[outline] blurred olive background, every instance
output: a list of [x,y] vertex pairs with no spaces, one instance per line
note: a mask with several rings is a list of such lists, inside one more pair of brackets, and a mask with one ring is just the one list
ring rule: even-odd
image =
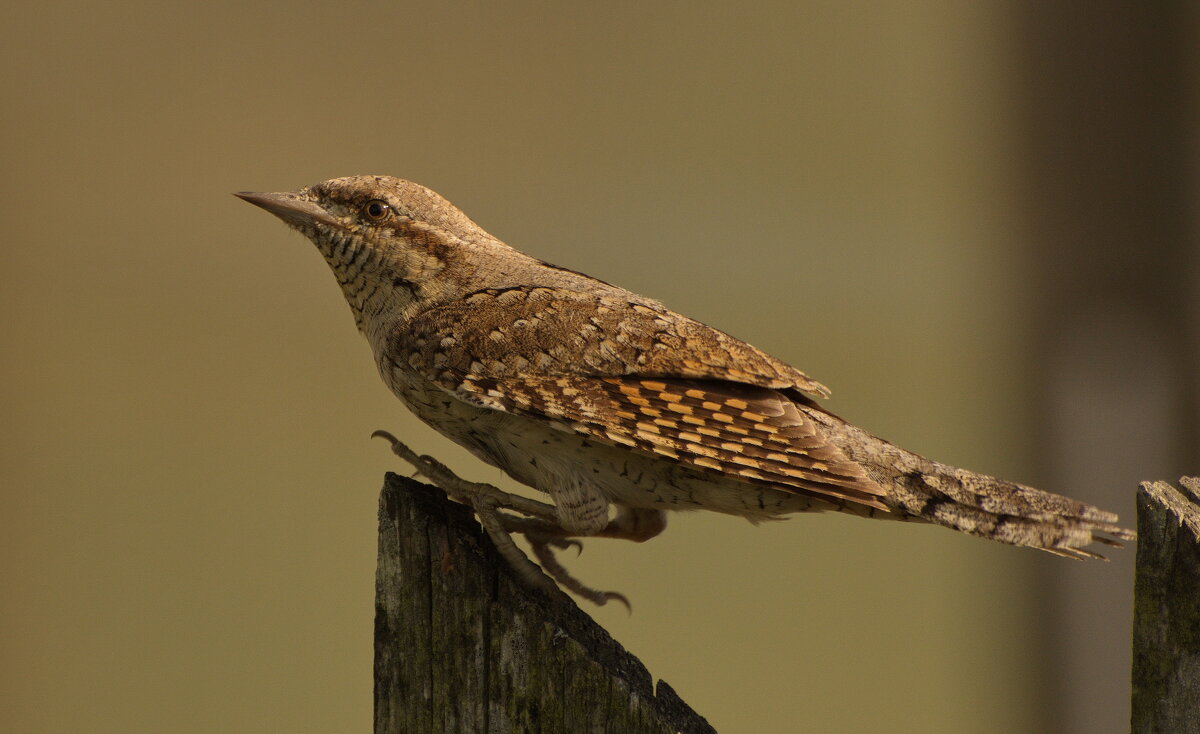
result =
[[[370,728],[375,503],[385,470],[405,470],[369,432],[385,427],[476,480],[504,480],[415,421],[384,389],[333,279],[312,245],[230,191],[292,189],[338,175],[387,172],[441,191],[493,233],[527,252],[648,294],[790,361],[833,387],[832,410],[917,452],[1101,503],[1132,523],[1135,482],[1197,471],[1197,14],[1188,4],[925,2],[868,3],[205,3],[72,2],[10,6],[1,35],[4,248],[0,550],[0,728],[13,732],[349,732]],[[587,582],[627,593],[636,610],[592,609],[593,616],[723,732],[1100,732],[1127,728],[1132,549],[1109,564],[1081,564],[920,526],[811,515],[756,528],[734,518],[688,514],[646,546],[594,540],[571,566]]]

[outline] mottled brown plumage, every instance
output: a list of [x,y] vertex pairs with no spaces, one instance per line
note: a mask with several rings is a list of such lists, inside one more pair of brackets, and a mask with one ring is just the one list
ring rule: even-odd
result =
[[282,218],[315,242],[335,273],[387,385],[425,422],[516,479],[549,494],[555,505],[531,506],[491,488],[469,487],[443,467],[395,442],[395,449],[458,497],[473,504],[494,538],[531,579],[506,532],[527,534],[544,568],[565,586],[600,603],[617,595],[594,592],[570,577],[549,552],[572,536],[595,535],[645,540],[665,528],[664,510],[710,509],[756,520],[803,511],[838,510],[866,516],[929,521],[974,535],[1078,558],[1099,557],[1084,546],[1134,537],[1116,524],[1116,516],[1064,497],[934,462],[872,436],[822,409],[813,398],[829,396],[825,386],[753,346],[616,286],[530,258],[495,239],[438,194],[408,181],[379,175],[330,180],[291,194],[238,194]]

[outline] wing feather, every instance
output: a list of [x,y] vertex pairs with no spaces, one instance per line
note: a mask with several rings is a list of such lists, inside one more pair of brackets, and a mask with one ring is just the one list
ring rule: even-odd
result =
[[598,378],[576,376],[495,378],[469,374],[458,388],[494,408],[550,420],[561,427],[613,445],[620,445],[688,465],[698,471],[813,496],[834,503],[848,502],[886,511],[882,491],[863,469],[822,436],[819,427],[782,394],[770,389],[724,382],[666,378],[650,380],[623,376]]

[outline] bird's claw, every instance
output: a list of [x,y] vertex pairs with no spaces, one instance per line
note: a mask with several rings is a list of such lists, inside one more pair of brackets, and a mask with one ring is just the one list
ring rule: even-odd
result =
[[[499,552],[522,579],[534,586],[542,587],[555,584],[599,606],[612,601],[621,602],[631,614],[632,608],[628,598],[618,592],[594,590],[570,575],[554,556],[553,548],[563,550],[574,547],[579,555],[585,546],[578,539],[567,537],[558,523],[556,509],[552,505],[505,492],[491,485],[463,480],[442,463],[429,455],[418,455],[387,430],[377,430],[371,433],[371,438],[382,438],[390,443],[392,452],[413,466],[417,475],[423,476],[454,499],[471,507]],[[528,539],[544,573],[525,556],[512,540],[512,532],[521,532]],[[511,515],[499,510],[511,511],[519,514]]]

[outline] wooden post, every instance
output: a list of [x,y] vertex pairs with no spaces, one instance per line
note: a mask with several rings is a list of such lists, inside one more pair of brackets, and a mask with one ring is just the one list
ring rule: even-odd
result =
[[1142,483],[1137,496],[1138,526],[1138,544],[1136,564],[1132,704],[1132,733],[1137,734],[1176,732],[1200,732],[1200,503],[1200,477],[1185,478],[1180,481],[1191,497],[1165,482]]
[[649,671],[561,592],[545,594],[518,580],[484,537],[468,508],[448,500],[441,490],[389,473],[379,501],[379,543],[376,594],[374,686],[376,734],[513,733],[716,734],[714,730],[660,679],[656,693]]

